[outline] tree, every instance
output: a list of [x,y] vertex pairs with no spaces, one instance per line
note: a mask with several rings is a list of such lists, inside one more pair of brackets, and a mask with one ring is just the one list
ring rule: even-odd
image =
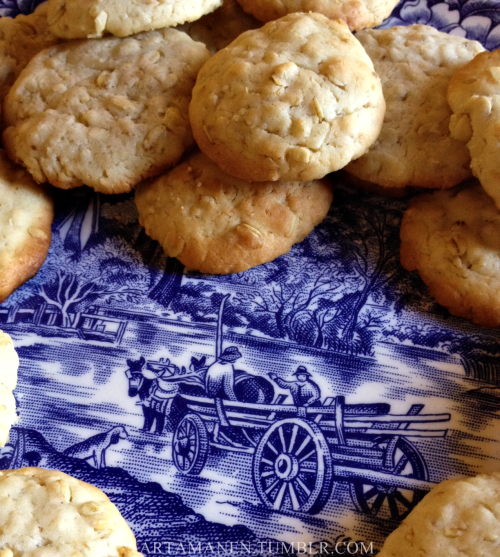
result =
[[35,286],[34,294],[60,310],[63,328],[72,326],[70,314],[77,311],[82,311],[97,300],[136,303],[148,288],[149,282],[149,271],[139,263],[137,254],[124,240],[107,238],[103,244],[83,252],[77,261],[64,251],[59,235],[55,234],[53,240],[52,253],[42,270]]

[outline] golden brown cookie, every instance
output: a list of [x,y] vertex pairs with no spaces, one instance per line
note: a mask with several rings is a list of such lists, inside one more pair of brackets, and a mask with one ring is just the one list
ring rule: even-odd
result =
[[401,228],[401,262],[404,268],[410,271],[417,270],[432,296],[454,315],[472,320],[476,324],[488,327],[500,327],[500,212],[478,183],[474,181],[466,186],[421,195],[412,199],[403,217]]
[[47,181],[60,188],[67,189],[85,184],[103,193],[121,193],[129,191],[143,178],[154,176],[177,162],[186,148],[194,143],[187,113],[192,89],[199,69],[210,55],[206,48],[178,30],[168,28],[124,39],[114,38],[95,40],[72,41],[41,52],[25,68],[6,98],[4,118],[8,126],[3,135],[5,147],[12,159],[23,164],[38,182]]
[[238,0],[244,10],[263,22],[268,22],[283,17],[289,13],[300,12],[315,12],[320,13],[331,19],[340,19],[346,21],[351,31],[378,26],[389,16],[399,0]]
[[43,2],[33,13],[26,15],[19,15],[15,18],[5,17],[0,17],[0,107],[3,103],[4,99],[10,88],[22,70],[35,55],[45,48],[58,44],[60,40],[49,31],[47,20],[47,2]]
[[82,4],[81,0],[49,0],[49,9],[48,18],[51,31],[56,35],[64,39],[87,38],[97,38],[109,33],[119,37],[123,37],[139,33],[176,25],[195,20],[221,6],[223,0],[85,0]]
[[450,123],[450,128],[452,135],[462,141],[466,142],[471,156],[471,168],[473,173],[480,181],[484,189],[494,200],[496,205],[500,210],[500,172],[498,162],[500,154],[500,50],[490,52],[485,52],[477,56],[452,77],[448,90],[448,101],[454,113]]
[[343,21],[332,21],[320,14],[300,14],[294,13],[265,25],[260,29],[245,32],[227,47],[216,54],[204,65],[198,76],[189,110],[194,137],[201,149],[227,173],[248,181],[267,181],[284,180],[299,181],[316,179],[342,167],[365,152],[378,135],[382,123],[385,105],[379,79],[368,56]]
[[289,251],[292,245],[303,240],[326,215],[333,197],[331,187],[326,181],[250,183],[227,175],[202,153],[196,153],[181,164],[152,183],[138,186],[136,193],[136,202],[139,212],[139,219],[147,234],[160,242],[167,255],[178,258],[187,268],[207,273],[222,274],[242,272],[253,266],[268,262]]
[[500,555],[500,473],[484,474],[471,478],[444,481],[432,489],[407,517],[397,529],[389,535],[378,557],[459,557],[463,556],[492,557]]
[[387,107],[381,133],[367,153],[346,167],[346,171],[361,179],[388,188],[404,188],[408,186],[431,188],[444,188],[451,187],[470,177],[470,157],[464,142],[451,137],[449,130],[451,111],[447,103],[446,92],[452,75],[480,52],[484,50],[480,43],[444,33],[425,25],[412,25],[384,30],[365,30],[356,34],[370,56],[381,79]]
[[27,557],[68,557],[77,555],[83,557],[143,557],[137,552],[135,537],[118,510],[104,493],[96,487],[56,470],[46,470],[33,467],[0,471],[0,553],[6,557],[20,556]]
[[244,12],[236,0],[224,0],[223,5],[212,13],[208,14],[197,20],[184,26],[183,30],[188,33],[193,40],[203,42],[212,53],[215,53],[228,45],[242,33],[248,30],[261,27],[261,23],[251,15]]
[[9,433],[11,426],[17,422],[16,403],[13,392],[17,384],[17,376],[19,364],[19,358],[15,350],[13,342],[10,336],[0,330],[0,446],[4,446],[7,442],[9,438]]
[[36,184],[25,170],[10,161],[3,150],[0,150],[0,303],[4,301],[12,292],[30,278],[35,275],[45,260],[50,246],[51,238],[51,227],[54,215],[54,211],[52,197],[47,187]]

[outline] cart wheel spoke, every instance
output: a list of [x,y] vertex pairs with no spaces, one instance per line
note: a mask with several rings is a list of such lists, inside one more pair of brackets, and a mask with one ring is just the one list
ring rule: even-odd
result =
[[[403,437],[396,439],[389,435],[382,435],[374,439],[372,447],[383,451],[385,461],[393,462],[394,466],[390,472],[394,478],[394,482],[386,485],[382,484],[372,484],[361,481],[350,484],[350,491],[353,502],[357,509],[368,514],[381,516],[381,518],[401,520],[409,513],[425,494],[425,492],[405,487],[404,482],[406,478],[413,478],[425,481],[429,480],[426,464],[415,447]],[[382,504],[387,500],[387,505]],[[400,477],[401,482],[397,484]]]
[[397,520],[400,518],[400,514],[401,514],[398,508],[394,494],[392,494],[387,497],[390,513],[392,519]]
[[278,428],[279,438],[281,443],[282,451],[286,451],[287,450],[284,435],[283,428],[281,427]]
[[292,505],[293,510],[299,510],[301,505],[300,504],[292,482],[291,481],[288,485],[288,489]]
[[412,501],[408,500],[401,492],[402,491],[396,491],[393,496],[394,496],[395,500],[399,501],[402,504],[408,509],[411,509],[413,506]]
[[209,449],[208,434],[204,422],[198,415],[193,414],[189,414],[182,419],[175,432],[172,446],[172,450],[174,463],[178,470],[186,474],[199,474],[205,464]]
[[312,441],[312,438],[308,435],[303,441],[299,447],[294,453],[295,456],[298,457],[309,443],[310,442]]
[[292,433],[289,446],[289,452],[293,453],[293,447],[294,447],[297,436],[297,434],[299,430],[297,425],[295,424],[292,429]]
[[279,490],[273,505],[274,510],[280,510],[282,507],[283,502],[286,490],[288,484],[285,482],[283,482]]
[[405,455],[403,455],[398,462],[393,470],[393,474],[398,475],[400,475],[403,471],[407,465],[409,461],[408,457]]
[[279,511],[299,511],[314,514],[322,509],[328,498],[332,485],[333,469],[328,444],[319,427],[315,423],[298,418],[290,418],[273,423],[262,437],[255,451],[253,461],[253,479],[256,490],[263,502],[270,507]]
[[386,498],[386,494],[382,493],[379,493],[376,497],[376,498],[371,507],[371,513],[374,515],[378,514],[378,513],[384,502]]

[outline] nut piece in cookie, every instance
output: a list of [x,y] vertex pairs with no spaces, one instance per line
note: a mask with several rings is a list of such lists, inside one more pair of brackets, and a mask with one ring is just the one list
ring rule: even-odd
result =
[[211,55],[206,48],[178,30],[168,28],[123,39],[115,38],[70,42],[42,51],[25,68],[7,96],[5,104],[5,121],[8,126],[3,135],[5,147],[12,159],[23,164],[38,182],[47,181],[60,188],[67,189],[85,184],[102,193],[121,193],[129,191],[142,179],[158,174],[178,161],[185,149],[193,144],[188,114],[188,107],[198,70]]
[[48,5],[45,1],[32,13],[28,15],[19,15],[15,18],[5,17],[0,17],[0,107],[7,93],[22,70],[37,53],[44,49],[59,43],[60,39],[54,36],[48,29],[47,16]]
[[139,212],[139,219],[147,234],[160,242],[168,256],[176,257],[188,268],[206,273],[223,274],[242,272],[253,266],[268,262],[290,250],[293,244],[302,241],[327,214],[333,197],[331,185],[322,180],[303,182],[275,182],[251,183],[227,175],[202,153],[195,153],[184,162],[152,183],[138,186],[135,199]]
[[438,191],[413,198],[404,214],[401,227],[401,262],[404,268],[410,271],[416,270],[437,302],[444,306],[454,315],[472,320],[476,324],[488,327],[500,327],[500,212],[490,198],[475,180],[453,189]]
[[72,555],[84,557],[143,557],[137,552],[135,537],[119,511],[104,493],[94,486],[59,471],[31,467],[18,469],[0,471],[0,550],[7,551],[6,555],[22,555],[26,557],[34,557],[40,555],[50,555],[56,557],[68,557]]
[[494,200],[496,205],[500,210],[500,171],[498,163],[500,152],[500,50],[485,52],[477,56],[454,75],[450,82],[448,90],[448,101],[454,113],[450,123],[450,129],[453,136],[467,143],[472,160],[471,165],[472,172],[480,181],[484,189]]
[[370,56],[381,79],[387,106],[381,133],[367,153],[347,166],[345,170],[359,179],[377,184],[385,188],[404,188],[408,186],[431,188],[446,188],[451,187],[470,177],[470,157],[464,141],[451,137],[449,130],[451,113],[446,96],[447,87],[453,74],[484,49],[478,42],[447,34],[425,25],[411,25],[383,30],[366,30],[355,34]]
[[49,0],[49,7],[48,18],[50,29],[55,35],[65,39],[86,38],[98,38],[106,34],[111,34],[119,37],[123,37],[147,31],[169,27],[199,19],[200,17],[213,11],[222,5],[222,0],[156,0],[152,1],[144,0],[86,0],[82,2],[78,0]]
[[11,293],[29,279],[35,275],[45,260],[50,246],[51,238],[51,227],[54,215],[53,199],[47,187],[36,184],[25,170],[11,162],[7,157],[4,151],[0,150],[0,303],[4,301]]
[[200,148],[227,173],[249,181],[314,180],[342,167],[365,152],[379,134],[385,109],[385,104],[379,79],[367,54],[342,21],[332,21],[320,14],[302,14],[294,13],[266,24],[260,29],[245,32],[227,47],[216,54],[204,65],[198,76],[189,110],[194,137]]
[[0,446],[4,446],[7,442],[9,438],[9,433],[11,426],[17,422],[16,406],[16,402],[12,393],[17,384],[17,375],[19,364],[19,358],[15,350],[14,345],[10,336],[0,330]]
[[399,0],[296,0],[292,2],[280,0],[238,0],[245,11],[253,15],[262,22],[267,22],[277,19],[294,12],[318,12],[331,19],[340,19],[346,21],[351,31],[378,26],[389,16]]
[[478,557],[492,557],[500,554],[500,522],[498,518],[500,495],[500,473],[478,475],[471,478],[444,481],[433,488],[413,510],[396,530],[389,535],[378,557],[448,557],[463,555]]

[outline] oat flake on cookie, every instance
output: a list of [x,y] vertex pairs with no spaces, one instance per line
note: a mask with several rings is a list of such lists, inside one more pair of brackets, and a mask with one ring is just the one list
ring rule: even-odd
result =
[[385,104],[379,79],[367,54],[342,20],[333,21],[320,14],[293,13],[268,23],[259,29],[247,31],[210,59],[199,73],[190,105],[190,118],[195,139],[201,149],[227,173],[249,181],[287,180],[296,181],[316,179],[341,168],[364,153],[379,134],[385,110]]
[[142,179],[156,175],[177,162],[183,153],[193,142],[188,116],[188,106],[197,73],[210,54],[203,44],[194,41],[185,33],[169,28],[121,39],[116,38],[82,41],[71,41],[43,51],[36,56],[23,71],[6,98],[4,115],[7,127],[3,135],[4,145],[11,159],[24,165],[38,182],[47,181],[59,188],[68,189],[85,184],[102,193],[121,193],[129,191]]
[[49,0],[49,9],[48,18],[50,29],[55,35],[65,39],[86,38],[97,38],[107,34],[123,37],[143,32],[177,25],[196,20],[222,6],[222,0],[87,0]]

